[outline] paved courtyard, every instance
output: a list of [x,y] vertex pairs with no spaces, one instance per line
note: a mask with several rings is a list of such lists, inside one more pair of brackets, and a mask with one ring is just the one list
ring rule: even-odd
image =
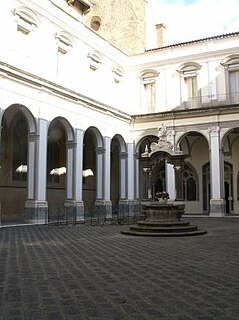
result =
[[190,218],[191,223],[207,230],[207,235],[190,237],[170,238],[151,238],[120,235],[120,230],[127,229],[129,226],[88,226],[84,225],[28,226],[0,228],[0,319],[26,319],[37,320],[41,319],[108,320],[142,320],[198,320],[239,320],[239,219],[235,218],[214,219],[206,218]]

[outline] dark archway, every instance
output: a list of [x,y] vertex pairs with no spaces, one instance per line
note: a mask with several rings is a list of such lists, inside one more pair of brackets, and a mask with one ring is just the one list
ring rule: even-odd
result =
[[83,170],[91,169],[92,175],[87,177],[83,178],[83,199],[84,205],[85,219],[93,218],[95,214],[95,203],[97,196],[97,178],[98,174],[102,174],[102,172],[97,172],[97,153],[100,152],[103,147],[103,140],[101,135],[97,128],[91,127],[85,131],[83,145]]
[[0,199],[2,215],[2,224],[15,223],[21,223],[25,222],[25,204],[27,200],[28,162],[28,134],[36,132],[36,126],[34,117],[26,107],[18,104],[12,105],[4,111],[1,124],[2,128],[1,132],[0,163],[1,168],[0,173]]
[[47,196],[49,216],[49,222],[57,220],[63,221],[67,219],[65,212],[64,204],[66,199],[66,190],[67,163],[67,143],[74,141],[74,137],[72,128],[67,120],[63,118],[59,117],[53,120],[50,124],[48,131],[47,156]]
[[119,135],[115,135],[111,141],[111,194],[112,210],[112,214],[118,214],[119,208],[119,200],[122,199],[122,189],[125,196],[126,197],[127,186],[126,179],[126,159],[127,161],[126,154],[126,146],[123,138]]

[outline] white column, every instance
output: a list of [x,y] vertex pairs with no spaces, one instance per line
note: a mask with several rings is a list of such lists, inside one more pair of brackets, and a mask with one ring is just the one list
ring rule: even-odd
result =
[[175,188],[175,173],[174,166],[172,164],[166,163],[166,181],[167,191],[169,194],[170,200],[175,200],[176,195]]
[[30,200],[34,200],[35,196],[35,189],[36,191],[35,184],[35,175],[36,161],[35,156],[36,146],[36,142],[38,138],[38,137],[35,133],[33,134],[29,134],[28,137],[28,157],[27,176],[27,199]]
[[119,185],[120,191],[120,199],[125,200],[127,197],[127,171],[126,173],[127,165],[127,154],[125,153],[121,153],[120,156],[120,187]]
[[127,144],[128,156],[128,169],[127,167],[128,178],[127,182],[128,200],[134,200],[135,192],[135,177],[134,172],[135,174],[134,157],[134,147],[133,143],[129,143]]
[[67,216],[68,221],[76,222],[84,220],[84,205],[82,199],[82,187],[83,155],[83,131],[76,128],[75,135],[75,142],[68,142],[67,145],[67,198],[65,202],[65,208]]
[[139,170],[140,170],[139,167],[140,169],[139,163],[139,159],[138,154],[135,159],[135,195],[136,199],[139,199],[139,173],[140,175]]
[[[165,168],[166,170],[166,180],[167,192],[169,193],[170,199],[171,200],[175,200],[176,196],[175,176],[175,170],[173,165],[166,162]],[[172,146],[173,150],[175,150],[175,131],[173,130],[169,130],[167,133],[167,142],[169,142]]]
[[27,200],[25,204],[26,218],[27,221],[32,223],[43,224],[47,223],[48,217],[48,207],[46,199],[46,172],[47,150],[47,121],[43,119],[38,119],[38,135],[34,134],[29,134],[28,147],[28,172],[27,195]]
[[98,147],[96,150],[96,173],[97,175],[96,180],[97,178],[96,185],[96,198],[99,199],[103,199],[103,173],[104,175],[103,169],[104,171],[103,162],[103,156],[104,150],[102,147]]
[[71,200],[73,197],[73,166],[74,152],[75,144],[72,142],[67,142],[67,171],[66,169],[67,176],[66,178],[67,184],[66,188],[67,194],[66,196],[67,200]]
[[111,140],[109,137],[105,137],[104,140],[105,145],[104,162],[104,173],[103,177],[104,193],[104,198],[106,201],[110,201],[110,179],[111,161],[111,154],[110,156],[111,148]]
[[47,121],[39,118],[38,123],[38,130],[39,134],[38,139],[36,154],[36,191],[35,198],[40,201],[46,201],[46,181],[47,159]]
[[84,132],[81,130],[77,129],[76,132],[76,144],[74,162],[74,181],[73,179],[74,187],[74,197],[77,202],[83,201],[82,200],[82,183],[83,159],[83,142]]
[[97,198],[95,202],[95,211],[99,218],[108,219],[112,219],[112,204],[110,198],[110,159],[111,161],[110,152],[110,143],[111,141],[109,137],[106,137],[104,141],[105,143],[105,149],[99,147],[96,152],[97,160]]
[[220,128],[217,126],[210,128],[210,181],[211,188],[210,211],[210,216],[224,216],[225,212],[225,202],[223,198],[224,186],[223,184],[224,168],[222,156],[222,152],[220,146]]

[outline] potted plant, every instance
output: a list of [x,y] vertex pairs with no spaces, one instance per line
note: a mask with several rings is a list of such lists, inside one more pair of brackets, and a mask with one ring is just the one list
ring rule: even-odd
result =
[[155,199],[157,199],[157,200],[162,202],[162,201],[166,203],[169,198],[169,195],[167,191],[157,191],[155,195]]

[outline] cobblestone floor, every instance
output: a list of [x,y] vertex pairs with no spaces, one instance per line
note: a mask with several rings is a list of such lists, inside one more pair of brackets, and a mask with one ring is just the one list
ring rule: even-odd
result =
[[200,219],[190,218],[191,223],[196,224],[209,232],[205,235],[192,237],[168,238],[151,238],[120,235],[120,230],[129,228],[125,226],[99,226],[73,225],[9,227],[0,229],[0,319],[25,319],[38,320],[42,319],[107,320],[129,320],[134,319],[141,320],[239,320],[239,219],[234,218],[214,219],[204,218]]

